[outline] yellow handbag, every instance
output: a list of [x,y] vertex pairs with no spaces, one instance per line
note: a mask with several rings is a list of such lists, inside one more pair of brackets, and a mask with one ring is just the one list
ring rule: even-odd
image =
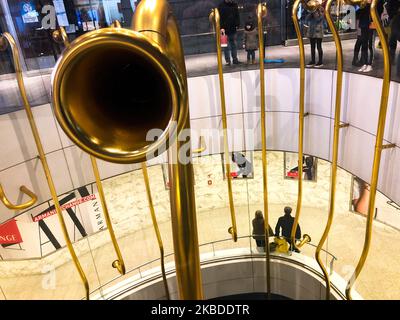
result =
[[289,251],[289,245],[285,238],[279,237],[275,237],[274,240],[275,245],[276,243],[276,247],[275,251],[277,252],[286,253]]

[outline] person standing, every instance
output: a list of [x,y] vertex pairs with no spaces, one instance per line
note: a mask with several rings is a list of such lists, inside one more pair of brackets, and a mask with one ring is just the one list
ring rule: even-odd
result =
[[253,19],[252,19],[250,15],[247,21],[246,20],[245,27],[243,41],[243,48],[246,50],[247,54],[247,64],[250,64],[250,59],[252,64],[256,63],[255,62],[255,52],[258,48],[258,32],[256,28],[255,27],[255,23]]
[[[315,10],[307,14],[305,22],[308,27],[306,31],[306,37],[308,37],[310,41],[311,47],[311,61],[307,65],[307,67],[314,67],[319,68],[323,66],[323,51],[322,47],[323,33],[324,35],[323,28],[324,14],[324,10],[322,5]],[[316,63],[316,59],[315,52],[316,46],[318,51],[318,62]]]
[[[265,241],[264,218],[261,210],[257,210],[255,213],[255,217],[252,221],[253,230],[252,231],[252,236],[256,241],[257,247],[262,248],[266,247],[265,246]],[[273,236],[273,231],[271,227],[269,225],[269,236]]]
[[228,46],[224,50],[226,65],[231,65],[231,56],[233,64],[238,64],[240,63],[237,56],[237,30],[240,25],[240,18],[239,13],[238,4],[232,0],[223,0],[223,2],[219,5],[218,9],[220,14],[221,22],[221,30],[223,29],[228,38]]
[[373,40],[374,36],[374,31],[371,26],[372,19],[370,13],[370,5],[369,3],[363,8],[359,9],[360,13],[359,15],[360,19],[359,22],[359,26],[361,30],[361,43],[362,41],[361,50],[361,59],[362,67],[357,71],[362,72],[368,72],[372,71],[372,64],[374,56]]
[[[278,220],[277,224],[275,228],[275,237],[279,237],[282,229],[282,236],[287,240],[290,245],[291,250],[293,250],[293,244],[291,238],[291,233],[294,221],[294,217],[291,216],[292,208],[288,206],[284,208],[284,216],[281,216]],[[296,229],[295,238],[296,239],[300,239],[301,237],[301,230],[299,224],[298,224]],[[299,252],[298,248],[294,248],[294,251]]]

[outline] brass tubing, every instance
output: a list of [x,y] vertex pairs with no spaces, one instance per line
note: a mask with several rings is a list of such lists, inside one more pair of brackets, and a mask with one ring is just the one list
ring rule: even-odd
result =
[[[97,188],[98,190],[100,201],[103,211],[106,222],[107,228],[116,254],[118,259],[112,262],[112,267],[116,268],[121,275],[125,275],[126,271],[125,264],[117,241],[111,220],[106,202],[103,188],[98,167],[97,163],[96,158],[91,155],[90,154],[90,158]],[[67,34],[64,27],[60,26],[59,29],[53,32],[53,37],[56,41],[60,41],[64,44],[65,48],[68,48],[70,44]]]
[[231,170],[229,152],[229,147],[227,133],[227,119],[225,97],[224,80],[222,62],[221,38],[220,17],[219,10],[216,8],[212,10],[210,16],[210,20],[215,28],[216,42],[217,52],[218,70],[220,90],[221,107],[222,115],[223,137],[224,148],[225,168],[225,172],[227,183],[230,210],[232,225],[228,230],[228,231],[232,236],[234,242],[238,241],[237,240],[237,227],[236,220],[234,203],[233,199],[231,177]]
[[304,109],[305,87],[305,59],[304,44],[297,16],[297,13],[301,0],[295,0],[292,11],[292,19],[294,24],[299,45],[300,65],[300,86],[299,109],[299,129],[298,152],[298,196],[297,201],[296,212],[292,229],[291,236],[292,248],[296,248],[295,235],[301,211],[302,199],[302,186],[303,164],[303,144],[304,122]]
[[142,163],[141,165],[145,184],[147,197],[151,216],[152,221],[157,240],[159,247],[161,260],[161,267],[164,286],[167,300],[170,300],[170,296],[167,279],[166,277],[164,257],[164,248],[163,243],[159,229],[157,220],[152,199],[150,184],[148,174],[147,168],[145,163]]
[[315,251],[315,257],[324,275],[326,286],[326,300],[330,299],[331,282],[330,281],[329,275],[321,259],[320,254],[324,244],[329,234],[333,220],[335,209],[336,187],[338,154],[339,138],[339,130],[344,126],[340,124],[341,110],[342,78],[343,80],[343,51],[339,35],[332,18],[330,11],[333,0],[328,0],[325,9],[325,15],[327,22],[335,43],[337,56],[337,70],[336,93],[335,107],[334,126],[334,133],[332,151],[331,177],[330,192],[330,199],[328,219],[322,236]]
[[56,42],[64,44],[65,47],[68,47],[70,44],[67,33],[66,32],[64,27],[60,26],[59,29],[55,30],[52,35],[53,38]]
[[29,190],[26,186],[22,186],[20,187],[20,191],[24,193],[30,197],[31,199],[29,200],[25,203],[17,205],[12,204],[7,197],[1,184],[0,185],[0,199],[1,201],[8,209],[13,210],[22,210],[30,207],[36,203],[37,199],[37,198],[36,194]]
[[106,202],[102,184],[96,159],[92,156],[90,156],[92,166],[95,177],[96,184],[98,191],[103,211],[107,226],[114,248],[116,254],[118,258],[117,260],[113,261],[112,266],[117,269],[120,274],[124,275],[126,271],[124,261],[117,241],[112,224],[110,216],[108,210]]
[[198,149],[194,149],[192,152],[195,154],[199,154],[205,151],[207,148],[205,141],[203,136],[200,136],[199,141],[199,147]]
[[372,0],[370,11],[374,23],[382,46],[384,66],[384,72],[381,97],[376,139],[372,172],[370,187],[370,192],[364,244],[361,256],[353,274],[348,283],[346,289],[346,295],[347,299],[352,300],[351,291],[354,284],[362,270],[368,255],[372,236],[372,226],[375,208],[375,202],[379,172],[382,148],[385,126],[389,94],[391,73],[389,51],[387,38],[379,17],[377,11],[378,0]]
[[267,169],[267,157],[266,134],[266,117],[265,94],[265,81],[264,58],[264,54],[263,17],[265,17],[267,13],[267,7],[265,3],[263,4],[259,3],[257,9],[258,30],[259,46],[260,75],[260,80],[261,124],[262,155],[263,177],[263,189],[264,211],[264,219],[265,241],[266,263],[267,294],[271,294],[270,263],[269,234],[269,221],[268,198]]
[[60,205],[57,196],[54,184],[43,148],[36,124],[33,115],[27,96],[22,73],[19,57],[18,49],[13,38],[9,33],[6,32],[2,34],[8,41],[11,47],[18,84],[21,94],[24,106],[30,125],[32,131],[39,156],[40,161],[41,161],[48,185],[50,190],[61,228],[66,244],[74,264],[79,274],[85,289],[86,299],[89,300],[89,286],[88,281],[73,247],[72,243],[70,239]]

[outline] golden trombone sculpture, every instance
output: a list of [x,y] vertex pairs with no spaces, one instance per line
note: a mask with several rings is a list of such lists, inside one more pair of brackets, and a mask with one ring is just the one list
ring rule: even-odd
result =
[[[186,70],[181,42],[176,21],[166,0],[142,0],[137,8],[132,22],[133,30],[118,28],[118,24],[113,27],[90,32],[73,41],[63,53],[53,72],[52,79],[52,101],[57,120],[68,137],[82,149],[96,158],[115,163],[140,163],[158,155],[159,150],[168,146],[171,213],[176,271],[180,299],[202,299],[202,292],[192,163],[179,161],[180,148],[187,141],[179,141],[179,133],[184,129],[190,129]],[[161,128],[162,132],[156,141],[149,141],[147,135],[153,128]]]

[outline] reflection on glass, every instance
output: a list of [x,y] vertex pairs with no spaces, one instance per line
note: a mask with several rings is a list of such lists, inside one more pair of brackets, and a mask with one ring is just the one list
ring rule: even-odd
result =
[[[298,158],[297,154],[293,153],[285,152],[284,162],[285,178],[288,179],[298,179]],[[308,181],[312,181],[317,182],[317,161],[318,161],[316,157],[304,155],[303,158],[303,180]]]

